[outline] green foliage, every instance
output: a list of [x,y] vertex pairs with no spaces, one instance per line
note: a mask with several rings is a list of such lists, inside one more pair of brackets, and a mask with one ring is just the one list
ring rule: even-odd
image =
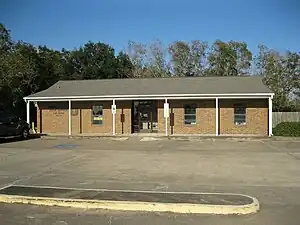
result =
[[204,75],[205,71],[205,59],[207,52],[208,46],[206,42],[202,42],[198,40],[195,40],[190,43],[182,41],[176,41],[168,47],[169,52],[171,56],[173,71],[176,76],[200,76]]
[[98,42],[99,43],[88,42],[82,47],[69,53],[67,64],[68,63],[71,69],[72,74],[67,75],[80,74],[82,79],[99,79],[116,78],[116,68],[117,60],[114,54],[114,49],[108,45]]
[[11,46],[12,46],[12,42],[10,34],[10,31],[7,29],[6,29],[4,25],[0,23],[0,54],[9,50],[10,50]]
[[134,67],[128,55],[123,52],[120,52],[118,56],[117,55],[117,59],[116,74],[117,78],[131,78],[134,70]]
[[245,42],[239,42],[231,41],[227,43],[219,40],[217,40],[213,45],[210,53],[209,54],[208,59],[210,66],[209,70],[211,75],[218,76],[239,76],[243,75],[248,74],[251,64],[252,58],[252,54],[249,50]]
[[44,46],[34,46],[28,43],[20,41],[16,42],[12,41],[9,30],[6,29],[3,24],[0,24],[0,110],[7,109],[18,112],[21,116],[25,116],[25,104],[23,97],[28,95],[48,88],[59,80],[80,79],[99,79],[132,77],[133,69],[133,65],[127,55],[123,53],[116,56],[113,48],[106,44],[98,42],[98,43],[89,42],[78,49],[67,51],[64,49],[57,51]]
[[25,116],[25,108],[23,97],[48,88],[59,80],[93,79],[135,78],[181,76],[238,76],[247,75],[251,69],[264,78],[264,82],[275,94],[273,101],[274,111],[289,111],[296,110],[297,106],[296,102],[300,100],[300,54],[292,52],[281,54],[264,46],[259,46],[259,52],[252,62],[252,55],[245,42],[231,41],[227,42],[216,40],[211,47],[205,42],[199,40],[187,41],[175,41],[166,47],[160,40],[154,40],[147,44],[130,41],[126,49],[117,55],[112,47],[104,43],[98,42],[88,42],[76,49],[70,50],[63,49],[59,51],[51,49],[46,46],[34,46],[29,43],[13,40],[8,29],[0,22],[0,109],[14,109],[21,115]]
[[264,77],[264,82],[275,94],[273,101],[274,108],[272,109],[275,111],[292,111],[296,109],[296,102],[297,96],[300,92],[300,77],[299,73],[300,59],[300,54],[296,53],[288,52],[284,54],[281,54],[264,46],[259,46],[259,52],[256,58],[256,65],[258,70],[258,74]]
[[273,129],[273,135],[278,136],[289,136],[300,137],[300,122],[283,122],[279,124]]

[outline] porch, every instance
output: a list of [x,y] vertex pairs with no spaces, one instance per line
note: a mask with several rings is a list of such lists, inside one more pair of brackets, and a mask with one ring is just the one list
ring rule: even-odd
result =
[[[259,134],[248,132],[241,125],[240,132],[227,133],[223,131],[229,128],[224,126],[224,110],[222,110],[225,101],[255,101],[266,100],[267,104],[267,133],[270,137],[272,133],[272,98],[264,96],[242,95],[228,95],[224,96],[167,96],[167,98],[157,97],[144,97],[116,98],[112,99],[102,98],[97,98],[47,99],[27,100],[27,120],[30,124],[29,118],[30,110],[29,104],[34,103],[39,108],[40,124],[40,132],[43,133],[43,123],[50,120],[49,116],[43,120],[41,110],[61,110],[61,112],[57,111],[56,118],[61,125],[60,131],[54,133],[64,136],[76,136],[81,137],[88,136],[92,137],[103,136],[132,136],[141,133],[140,135],[153,136],[177,136],[189,135],[208,136],[228,136],[232,135],[239,136],[260,136]],[[185,105],[189,105],[194,102],[198,102],[194,112],[195,121],[193,121],[193,115],[186,114]],[[46,109],[40,106],[52,104],[50,108]],[[55,108],[59,105],[63,105],[61,109]]]

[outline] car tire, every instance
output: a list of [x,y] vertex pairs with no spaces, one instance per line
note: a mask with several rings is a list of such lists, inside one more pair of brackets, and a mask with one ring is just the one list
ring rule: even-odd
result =
[[27,129],[23,129],[21,134],[21,138],[24,140],[28,139],[29,135],[29,130]]

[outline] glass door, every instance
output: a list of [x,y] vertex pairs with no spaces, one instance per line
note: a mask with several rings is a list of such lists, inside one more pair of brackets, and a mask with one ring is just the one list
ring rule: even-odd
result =
[[133,131],[134,133],[138,132],[151,133],[156,131],[157,129],[157,112],[156,101],[134,101],[133,104]]

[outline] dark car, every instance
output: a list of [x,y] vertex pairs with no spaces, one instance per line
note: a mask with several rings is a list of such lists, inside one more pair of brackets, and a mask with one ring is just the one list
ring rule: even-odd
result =
[[26,139],[29,137],[29,133],[30,127],[28,123],[17,116],[9,114],[0,114],[0,138],[15,137],[21,137],[22,139]]

